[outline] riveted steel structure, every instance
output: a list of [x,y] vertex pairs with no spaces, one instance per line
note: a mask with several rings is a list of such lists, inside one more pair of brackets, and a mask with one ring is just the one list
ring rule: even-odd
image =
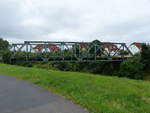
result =
[[62,62],[68,61],[72,62],[76,61],[80,62],[99,61],[121,61],[126,58],[131,57],[132,57],[132,53],[131,52],[128,48],[125,43],[121,43],[101,42],[95,41],[91,42],[58,42],[40,41],[25,41],[24,43],[20,43],[12,44],[10,50],[12,51],[11,60],[14,61],[18,60],[35,61],[64,61]]

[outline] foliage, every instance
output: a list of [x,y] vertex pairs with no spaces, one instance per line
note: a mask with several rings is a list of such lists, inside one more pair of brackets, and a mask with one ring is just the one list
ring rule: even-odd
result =
[[[53,63],[53,66],[59,70],[66,71],[83,71],[83,69],[82,65],[83,67],[82,63],[74,62],[61,62],[59,63]],[[82,67],[82,68],[81,69],[81,67]]]
[[143,44],[142,46],[141,57],[142,61],[145,65],[144,69],[146,70],[144,71],[149,71],[150,69],[150,45]]
[[[95,40],[91,42],[90,47],[91,48],[89,52],[91,53],[89,54],[95,54],[95,49],[98,49],[98,46],[97,45],[101,46],[102,44],[99,40]],[[97,54],[101,55],[101,53],[102,55],[101,50],[97,50],[99,51],[96,51],[96,55]]]
[[38,62],[32,65],[34,66],[31,67],[44,69],[51,70],[49,69],[53,70],[57,70],[53,65],[52,63],[42,62]]
[[4,51],[3,52],[2,57],[2,61],[5,63],[10,64],[11,63],[10,59],[11,55],[11,52],[8,50]]
[[5,40],[4,41],[1,37],[0,39],[0,61],[6,63],[10,63],[10,55],[9,46],[9,42]]
[[31,82],[38,85],[49,89],[56,93],[60,94],[64,96],[69,99],[73,100],[73,102],[77,103],[86,108],[92,113],[149,113],[150,109],[149,104],[150,106],[150,83],[148,82],[143,81],[139,80],[132,80],[125,78],[112,77],[100,76],[96,76],[91,74],[87,74],[76,72],[67,72],[47,70],[33,68],[29,68],[23,67],[0,64],[0,74],[14,76]]
[[3,51],[8,50],[9,45],[8,41],[4,40],[1,38],[0,39],[0,51]]
[[66,71],[72,71],[85,72],[98,74],[113,75],[115,73],[117,72],[115,71],[119,70],[119,67],[120,63],[118,62],[119,63],[115,62],[116,63],[108,62],[62,62],[60,63],[54,63],[54,65],[53,66],[59,70]]
[[142,77],[142,73],[144,66],[145,65],[141,62],[141,58],[139,54],[137,55],[136,55],[132,58],[130,58],[122,62],[120,66],[120,76],[132,78],[137,79],[141,79]]
[[119,55],[129,55],[129,52],[125,50],[119,50],[118,56]]

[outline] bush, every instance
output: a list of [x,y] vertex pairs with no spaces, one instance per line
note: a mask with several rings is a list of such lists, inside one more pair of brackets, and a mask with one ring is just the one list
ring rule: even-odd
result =
[[4,39],[0,38],[0,51],[5,50],[3,51],[8,50],[9,46],[9,42],[6,40],[2,40]]
[[7,63],[7,64],[11,63],[10,59],[11,55],[11,52],[8,50],[4,51],[2,53],[2,61],[3,63]]
[[39,62],[35,64],[33,64],[33,67],[38,68],[45,69],[49,70],[49,69],[53,70],[57,70],[51,63]]
[[0,39],[0,62],[9,63],[10,63],[10,55],[9,46],[9,42],[5,40],[4,41],[1,37]]
[[78,63],[74,62],[62,62],[58,63],[54,63],[53,66],[58,69],[64,71],[80,71],[79,68],[79,67]]
[[141,60],[145,65],[144,69],[146,72],[150,72],[149,69],[150,71],[150,45],[143,44],[142,47],[141,56]]
[[82,72],[93,73],[98,74],[111,75],[115,75],[113,74],[118,75],[114,73],[117,73],[119,70],[120,62],[63,62],[59,63],[53,63],[53,65],[51,65],[59,70],[66,71],[73,71]]
[[135,79],[142,79],[143,78],[142,73],[144,66],[145,65],[141,62],[141,58],[140,55],[137,55],[132,58],[130,58],[122,62],[120,66],[120,73],[119,71],[120,76],[125,77],[127,77]]

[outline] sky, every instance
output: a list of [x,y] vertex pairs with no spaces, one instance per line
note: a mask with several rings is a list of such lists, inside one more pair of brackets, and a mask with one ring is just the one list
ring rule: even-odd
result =
[[24,41],[34,40],[34,41],[38,40],[43,41],[81,41],[85,42],[86,41],[99,40],[103,42],[124,42],[128,43],[137,42],[150,42],[150,0],[0,0],[0,36],[12,43],[20,43]]

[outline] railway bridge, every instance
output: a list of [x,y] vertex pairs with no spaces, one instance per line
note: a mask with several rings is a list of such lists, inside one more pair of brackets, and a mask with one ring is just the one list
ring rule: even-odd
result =
[[133,56],[133,54],[129,49],[126,44],[127,43],[119,43],[105,42],[101,42],[97,40],[96,40],[92,42],[62,42],[42,41],[26,41],[23,43],[16,43],[12,44],[10,49],[12,53],[11,56],[11,61],[19,61],[17,60],[26,61],[37,61],[64,62],[68,62],[66,61],[73,62],[79,62],[106,61],[122,61],[122,60]]

